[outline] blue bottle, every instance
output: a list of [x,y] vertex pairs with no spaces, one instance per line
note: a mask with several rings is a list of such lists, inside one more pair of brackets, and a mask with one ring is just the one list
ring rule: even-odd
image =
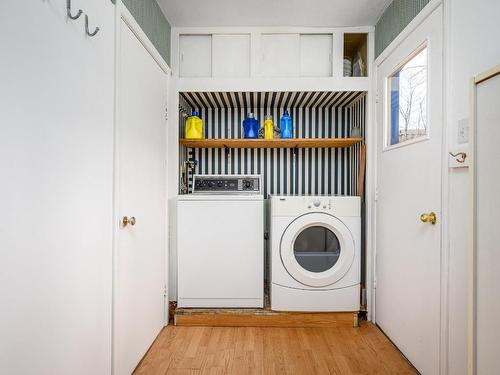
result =
[[247,117],[243,122],[243,130],[244,138],[246,138],[253,139],[258,138],[259,128],[259,124],[257,118],[256,120],[253,113],[248,113]]
[[292,119],[289,114],[287,109],[285,110],[280,120],[280,124],[281,138],[293,138],[293,128]]

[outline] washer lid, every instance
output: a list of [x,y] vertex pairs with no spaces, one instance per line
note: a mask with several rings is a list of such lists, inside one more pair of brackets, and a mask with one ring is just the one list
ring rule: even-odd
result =
[[341,279],[347,272],[353,263],[355,252],[354,240],[350,231],[344,223],[336,217],[323,213],[308,213],[297,218],[286,228],[281,238],[280,249],[281,260],[288,273],[296,280],[305,285],[313,287],[323,287],[331,285]]

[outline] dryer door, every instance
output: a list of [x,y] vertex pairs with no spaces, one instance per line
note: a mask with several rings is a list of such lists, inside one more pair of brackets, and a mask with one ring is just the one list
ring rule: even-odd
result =
[[355,252],[354,240],[350,231],[344,223],[336,217],[322,213],[310,213],[299,217],[292,222],[283,233],[280,246],[280,253],[283,264],[289,274],[300,283],[313,287],[324,287],[335,283],[345,275],[353,263]]

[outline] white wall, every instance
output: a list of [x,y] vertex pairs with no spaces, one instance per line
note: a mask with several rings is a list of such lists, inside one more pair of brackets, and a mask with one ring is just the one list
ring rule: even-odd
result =
[[93,39],[85,36],[84,17],[72,22],[66,18],[66,0],[21,2],[17,0],[1,0],[0,5],[0,305],[0,373],[13,375],[78,374],[107,375],[111,370],[112,194],[113,190],[113,136],[114,6],[109,0],[73,1],[73,14],[81,7],[88,13],[91,31],[96,24],[102,29]]
[[[500,34],[500,0],[446,0],[445,5],[448,25],[446,38],[448,42],[447,97],[448,108],[449,146],[451,150],[457,146],[457,120],[469,117],[469,87],[471,77],[500,63],[500,44],[497,39]],[[449,310],[449,374],[456,375],[466,374],[467,346],[467,302],[466,298],[467,284],[467,225],[468,203],[468,170],[462,168],[450,170],[450,223]]]

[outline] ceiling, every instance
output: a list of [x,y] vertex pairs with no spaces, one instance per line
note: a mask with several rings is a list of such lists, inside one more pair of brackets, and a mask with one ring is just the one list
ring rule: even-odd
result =
[[170,23],[174,27],[255,26],[309,26],[313,27],[352,26],[369,26],[375,24],[391,0],[157,0],[159,4]]

